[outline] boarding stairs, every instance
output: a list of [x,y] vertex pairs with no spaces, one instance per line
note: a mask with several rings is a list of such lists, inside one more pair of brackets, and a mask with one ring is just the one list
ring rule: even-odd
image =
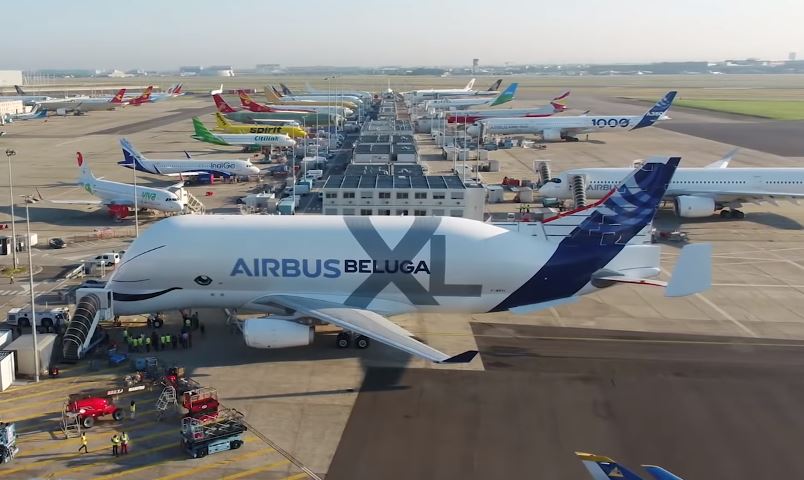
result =
[[113,316],[112,309],[112,296],[111,291],[101,288],[81,288],[76,293],[77,303],[75,311],[68,325],[63,338],[62,345],[63,360],[67,362],[76,362],[95,346],[102,341],[102,335],[96,335],[98,325],[100,321],[111,320]]
[[199,199],[190,192],[185,190],[186,197],[185,202],[185,207],[188,213],[197,214],[205,214],[205,207]]
[[572,190],[575,206],[577,208],[581,208],[587,206],[586,184],[584,175],[573,175],[571,178],[571,182]]
[[81,434],[81,425],[79,419],[78,412],[69,412],[69,401],[64,404],[62,412],[61,427],[66,439],[71,438],[78,438]]
[[540,179],[539,186],[543,185],[551,180],[551,171],[549,163],[546,161],[534,161],[535,165],[535,169],[539,175]]
[[158,412],[157,421],[161,420],[161,418],[166,411],[169,406],[174,406],[174,408],[178,408],[177,397],[175,388],[171,385],[167,385],[163,390],[158,399],[156,403],[156,408]]

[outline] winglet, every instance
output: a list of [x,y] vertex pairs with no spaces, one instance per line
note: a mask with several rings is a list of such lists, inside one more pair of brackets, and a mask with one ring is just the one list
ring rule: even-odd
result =
[[651,108],[641,119],[637,125],[632,128],[632,130],[651,126],[657,121],[660,120],[665,113],[670,107],[677,93],[676,91],[670,91]]
[[619,464],[611,458],[604,456],[595,454],[580,452],[575,452],[584,465],[590,475],[596,480],[607,480],[611,479],[626,480],[642,480],[642,478],[625,467]]
[[705,166],[704,168],[710,169],[723,168],[727,168],[730,162],[740,149],[739,147],[733,149],[727,153],[724,157],[717,161]]
[[468,363],[472,361],[479,352],[475,350],[469,350],[446,359],[438,363],[460,364],[458,363]]
[[670,297],[684,296],[702,292],[710,288],[712,281],[712,249],[711,244],[693,244],[683,247],[677,263],[665,292],[665,296]]
[[76,152],[76,157],[78,166],[81,167],[83,166],[83,156],[81,152]]

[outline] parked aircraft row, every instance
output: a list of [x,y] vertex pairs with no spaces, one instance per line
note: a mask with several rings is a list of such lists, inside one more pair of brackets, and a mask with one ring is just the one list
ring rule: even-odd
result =
[[[39,112],[47,111],[65,113],[85,113],[90,111],[109,110],[124,106],[136,106],[151,102],[155,102],[183,95],[181,82],[170,87],[165,93],[153,93],[153,86],[149,86],[141,93],[135,96],[126,96],[126,89],[122,88],[113,96],[88,96],[84,95],[72,96],[66,96],[62,98],[55,98],[39,95],[27,95],[20,86],[14,86],[19,96],[2,96],[0,99],[7,100],[21,100],[25,105],[34,107],[34,111]],[[12,116],[12,120],[36,118],[44,118],[43,115],[28,117],[24,117],[25,113]]]

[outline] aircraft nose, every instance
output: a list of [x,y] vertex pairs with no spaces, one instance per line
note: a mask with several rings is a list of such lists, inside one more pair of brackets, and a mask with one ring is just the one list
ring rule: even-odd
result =
[[473,125],[466,128],[466,133],[473,137],[479,136],[478,135],[480,130],[478,126]]

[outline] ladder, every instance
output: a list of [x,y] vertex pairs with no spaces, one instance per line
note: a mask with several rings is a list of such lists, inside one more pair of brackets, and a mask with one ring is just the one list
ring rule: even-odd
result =
[[178,407],[175,388],[171,385],[167,385],[163,390],[161,394],[156,403],[156,408],[159,412],[157,417],[157,421],[161,420],[162,416],[170,405],[172,405],[177,408]]
[[198,214],[205,214],[205,206],[201,203],[199,199],[193,195],[188,191],[186,191],[186,197],[185,206],[191,213]]
[[79,437],[81,434],[81,425],[77,413],[68,411],[69,400],[64,405],[62,413],[61,427],[66,439]]

